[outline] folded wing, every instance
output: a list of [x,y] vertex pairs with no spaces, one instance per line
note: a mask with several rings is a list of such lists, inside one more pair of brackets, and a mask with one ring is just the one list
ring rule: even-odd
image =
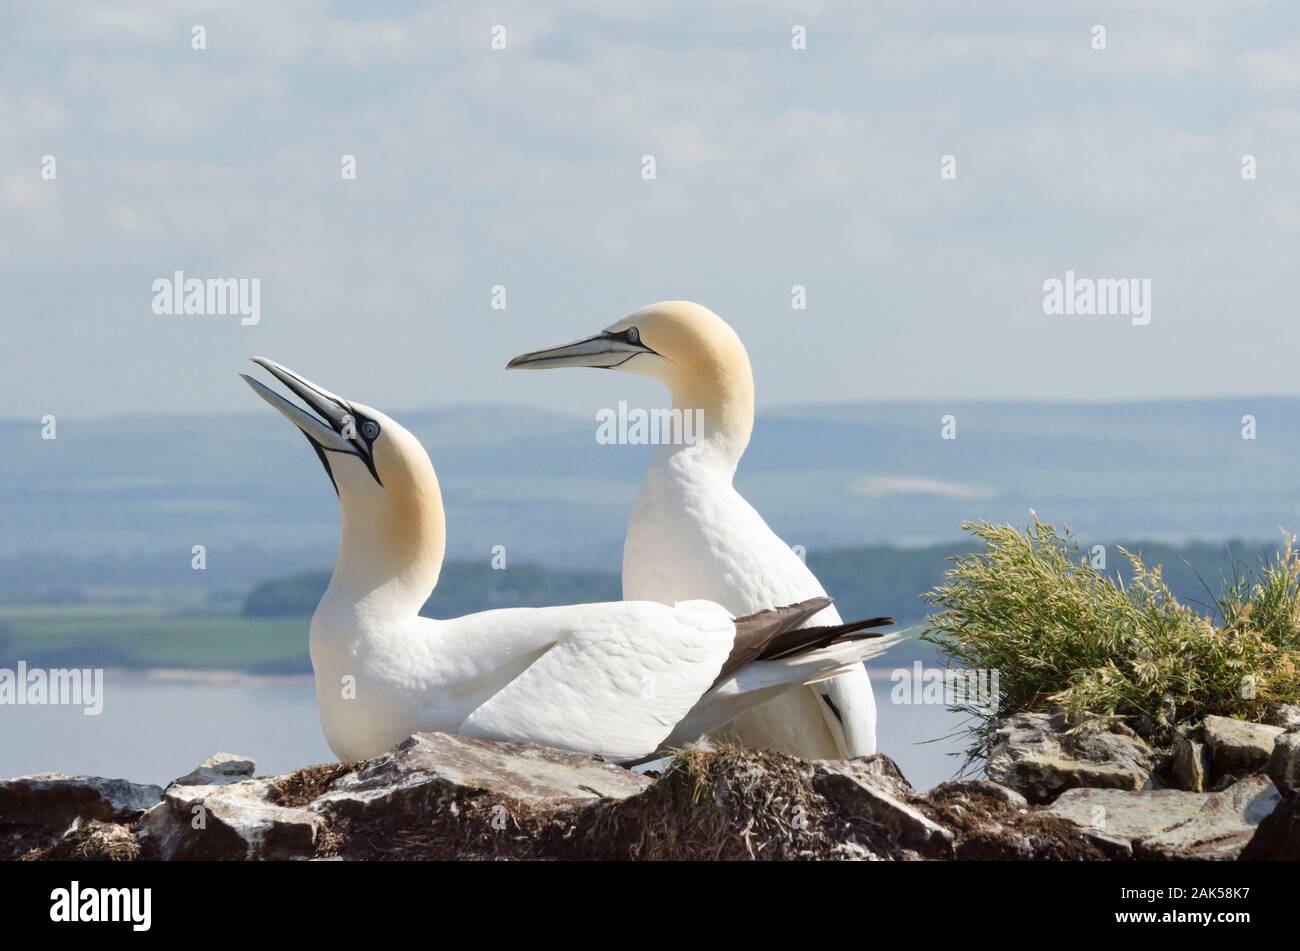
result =
[[523,741],[595,753],[615,761],[637,759],[657,749],[715,681],[734,647],[736,627],[728,611],[711,602],[690,601],[671,606],[650,602],[627,602],[574,606],[563,618],[569,633],[465,719],[460,731],[466,735]]

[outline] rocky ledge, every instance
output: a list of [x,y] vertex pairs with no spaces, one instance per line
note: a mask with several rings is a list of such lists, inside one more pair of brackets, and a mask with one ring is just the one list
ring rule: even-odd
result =
[[[1299,858],[1300,828],[1296,783],[1300,762],[1300,726],[1207,722],[1191,749],[1155,750],[1125,728],[1069,730],[1060,716],[1023,714],[1003,722],[991,745],[987,779],[949,781],[920,795],[886,755],[815,763],[761,750],[684,751],[657,774],[638,774],[587,756],[523,744],[490,742],[437,733],[414,735],[383,756],[364,762],[312,766],[284,776],[258,777],[251,759],[219,753],[165,788],[93,777],[40,774],[0,782],[0,857],[25,860],[344,859],[1155,859]],[[1200,789],[1171,788],[1174,776]]]

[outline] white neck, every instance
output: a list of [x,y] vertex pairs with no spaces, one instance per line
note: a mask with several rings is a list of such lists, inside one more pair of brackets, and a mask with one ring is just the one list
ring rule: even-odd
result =
[[[438,481],[430,464],[426,471],[391,479],[383,488],[376,484],[360,487],[339,479],[342,528],[340,547],[327,598],[333,606],[352,606],[358,615],[388,619],[415,616],[431,594],[439,576],[445,549],[445,518]],[[356,479],[371,479],[368,472],[348,474]]]
[[699,457],[713,459],[730,474],[734,472],[749,442],[754,422],[754,390],[749,364],[742,351],[740,360],[714,363],[694,372],[674,366],[664,379],[670,390],[674,408],[685,414],[700,410],[702,429],[695,444]]

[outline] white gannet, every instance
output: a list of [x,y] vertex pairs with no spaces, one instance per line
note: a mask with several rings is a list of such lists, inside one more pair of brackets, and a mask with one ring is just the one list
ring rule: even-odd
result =
[[[733,475],[750,439],[754,421],[754,388],[750,362],[740,338],[728,324],[710,310],[690,301],[667,301],[639,309],[593,337],[521,355],[509,361],[508,368],[542,369],[575,366],[613,369],[658,379],[670,389],[674,414],[701,420],[703,429],[690,444],[660,445],[652,458],[626,534],[623,567],[623,598],[671,603],[686,598],[710,598],[740,616],[770,606],[826,595],[822,586],[797,554],[771,530],[761,516],[733,487]],[[746,745],[776,748],[810,759],[874,754],[876,705],[865,666],[859,665],[810,689],[792,688],[726,725],[725,735]],[[839,625],[840,615],[829,606],[808,621],[817,625]]]
[[416,731],[444,731],[494,739],[528,741],[629,762],[699,737],[792,683],[811,683],[836,674],[877,650],[866,628],[892,622],[886,618],[811,630],[803,625],[830,601],[821,597],[736,619],[721,605],[696,599],[669,606],[652,600],[541,608],[495,610],[442,621],[417,614],[435,587],[445,551],[445,519],[439,484],[429,457],[415,437],[388,416],[335,395],[270,360],[253,358],[316,413],[308,412],[246,375],[249,386],[306,434],[335,486],[342,516],[341,543],[332,579],[310,623],[310,647],[320,719],[329,746],[342,761],[376,756]]

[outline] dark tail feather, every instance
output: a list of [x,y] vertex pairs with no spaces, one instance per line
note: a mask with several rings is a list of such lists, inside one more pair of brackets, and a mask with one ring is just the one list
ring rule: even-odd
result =
[[759,659],[772,660],[822,648],[842,642],[881,637],[885,632],[863,633],[872,628],[894,625],[895,621],[890,617],[877,617],[842,624],[805,628],[783,632],[771,639],[760,654]]
[[735,619],[736,634],[733,648],[714,683],[714,687],[748,664],[758,660],[770,660],[824,647],[836,642],[883,636],[879,633],[859,633],[867,628],[893,624],[893,618],[876,618],[839,625],[802,628],[805,623],[832,603],[829,597],[820,596],[791,605],[766,610]]
[[798,629],[810,619],[831,604],[831,598],[821,596],[795,604],[766,610],[735,619],[735,639],[732,650],[714,682],[714,687],[741,668],[758,659],[772,639],[784,633]]

